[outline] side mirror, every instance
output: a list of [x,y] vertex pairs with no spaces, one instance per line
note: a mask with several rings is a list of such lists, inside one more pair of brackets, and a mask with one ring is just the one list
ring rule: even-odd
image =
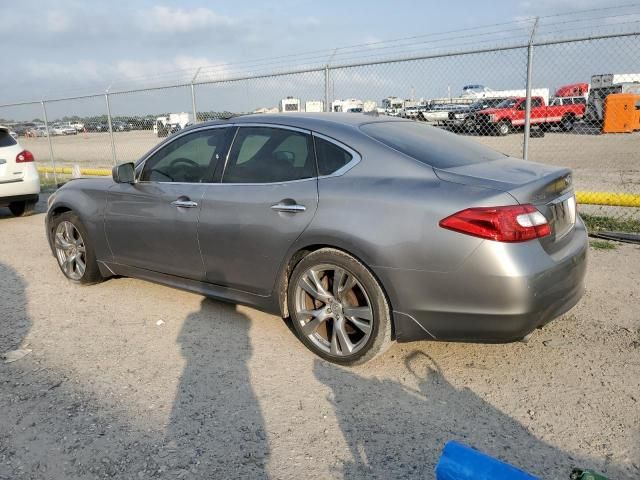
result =
[[135,172],[134,163],[123,163],[125,164],[116,165],[112,170],[112,174],[113,180],[117,183],[122,183],[135,184]]

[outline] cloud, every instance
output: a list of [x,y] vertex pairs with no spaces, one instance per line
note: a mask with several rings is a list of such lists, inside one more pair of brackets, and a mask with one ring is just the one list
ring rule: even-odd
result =
[[78,62],[64,63],[31,61],[26,63],[26,70],[30,77],[37,79],[55,80],[64,79],[70,80],[77,79],[82,79],[85,81],[95,81],[101,79],[100,68],[96,62],[91,60],[76,61]]
[[49,32],[56,33],[60,33],[68,31],[70,28],[72,23],[70,17],[64,13],[59,11],[52,11],[47,13],[46,20],[46,27]]
[[149,11],[140,12],[143,28],[149,32],[160,33],[184,33],[218,26],[227,25],[231,23],[230,19],[216,13],[210,9],[202,7],[191,9],[175,8],[163,6],[155,6]]

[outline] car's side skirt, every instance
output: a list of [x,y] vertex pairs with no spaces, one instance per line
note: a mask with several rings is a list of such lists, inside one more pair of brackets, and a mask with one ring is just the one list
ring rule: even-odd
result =
[[107,270],[114,275],[136,278],[203,295],[215,299],[232,303],[246,305],[276,315],[281,315],[277,300],[270,296],[261,296],[242,291],[205,282],[184,278],[144,269],[110,262],[98,261],[101,271]]

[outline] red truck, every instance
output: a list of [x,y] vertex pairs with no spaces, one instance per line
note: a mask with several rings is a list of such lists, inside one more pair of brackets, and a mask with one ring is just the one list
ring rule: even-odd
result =
[[[497,134],[502,136],[506,135],[516,128],[524,126],[525,120],[525,97],[513,97],[505,100],[494,108],[482,110],[476,113],[474,119],[477,131],[483,134]],[[564,132],[573,129],[574,122],[582,118],[585,113],[586,105],[580,104],[546,105],[543,97],[531,97],[531,125],[538,125],[545,129],[552,126],[559,126]]]

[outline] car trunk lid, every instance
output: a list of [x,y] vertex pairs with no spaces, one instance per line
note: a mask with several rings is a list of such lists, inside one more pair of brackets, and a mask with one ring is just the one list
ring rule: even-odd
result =
[[509,193],[518,204],[532,204],[547,218],[552,232],[550,236],[544,238],[540,241],[548,252],[561,247],[562,241],[573,229],[576,219],[576,206],[571,171],[567,168],[540,164],[510,157],[505,157],[497,160],[446,169],[435,169],[436,174],[441,180],[491,189]]

